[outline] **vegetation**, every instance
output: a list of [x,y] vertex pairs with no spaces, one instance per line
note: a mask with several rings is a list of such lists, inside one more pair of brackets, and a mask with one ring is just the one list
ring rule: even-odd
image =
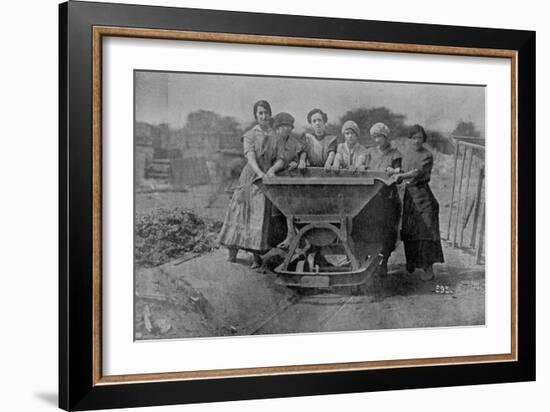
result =
[[[177,131],[171,130],[167,124],[152,126],[154,130],[153,137],[155,148],[159,145],[161,141],[169,141],[161,136],[176,136],[176,140],[181,139],[181,143],[176,146],[186,148],[191,142],[183,143],[189,139],[198,139],[202,141],[206,135],[218,135],[222,136],[220,143],[222,147],[240,149],[241,135],[251,127],[256,124],[255,121],[247,123],[243,128],[234,117],[224,116],[210,110],[199,110],[188,114],[185,126]],[[336,122],[329,122],[326,129],[327,133],[337,135],[341,140],[341,125],[348,120],[353,120],[360,126],[361,134],[359,141],[364,145],[370,145],[374,144],[369,132],[373,124],[380,122],[384,123],[391,129],[391,138],[408,137],[408,131],[411,125],[406,123],[406,116],[392,111],[386,107],[359,107],[348,111]],[[435,149],[445,154],[454,153],[454,146],[450,139],[438,130],[428,129],[428,144]],[[480,137],[481,133],[473,122],[460,120],[452,134],[459,136]],[[163,157],[172,157],[167,154]]]
[[452,135],[458,136],[471,137],[480,137],[480,133],[476,128],[475,124],[473,122],[460,120],[457,125],[455,129],[452,133]]
[[347,111],[340,119],[341,124],[348,120],[352,120],[357,123],[361,131],[361,135],[359,141],[363,144],[370,144],[374,143],[370,136],[369,130],[375,123],[382,122],[390,128],[393,137],[399,137],[406,136],[408,131],[408,127],[405,123],[406,116],[401,114],[394,113],[385,107],[381,107],[367,108],[363,107]]

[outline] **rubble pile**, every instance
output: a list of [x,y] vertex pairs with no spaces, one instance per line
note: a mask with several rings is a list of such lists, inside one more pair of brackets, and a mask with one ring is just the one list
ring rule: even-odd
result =
[[135,264],[142,267],[152,267],[157,266],[190,253],[195,255],[208,252],[217,247],[216,240],[222,225],[220,222],[199,217],[191,211],[179,208],[172,209],[158,209],[153,212],[136,216],[135,233]]

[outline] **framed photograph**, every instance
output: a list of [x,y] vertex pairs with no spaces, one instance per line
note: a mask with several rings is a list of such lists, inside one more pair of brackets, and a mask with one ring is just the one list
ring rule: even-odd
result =
[[72,2],[60,4],[60,139],[59,406],[67,411],[524,381],[535,380],[535,32],[525,31],[98,3]]

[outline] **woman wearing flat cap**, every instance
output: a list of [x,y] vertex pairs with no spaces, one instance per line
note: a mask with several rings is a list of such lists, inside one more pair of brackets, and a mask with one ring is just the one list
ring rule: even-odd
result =
[[292,135],[291,133],[294,128],[294,117],[290,114],[282,111],[273,117],[273,124],[278,140],[278,152],[277,161],[273,167],[273,171],[277,172],[289,167],[293,168],[296,167],[301,156],[304,151],[304,144]]
[[433,262],[445,262],[441,245],[439,225],[439,205],[429,186],[433,164],[433,155],[423,146],[428,138],[423,127],[419,125],[414,125],[409,132],[410,149],[403,158],[402,167],[402,172],[395,175],[396,181],[404,183],[405,187],[403,202],[403,210],[401,235],[404,245],[407,270],[411,273],[417,268],[423,268],[422,280],[434,280]]
[[366,153],[367,155],[366,148],[357,142],[360,135],[360,130],[358,125],[352,120],[347,120],[342,127],[342,132],[345,142],[338,145],[334,162],[332,166],[332,170],[337,171],[342,167],[352,171],[365,169]]
[[[272,168],[273,174],[286,168],[293,168],[297,167],[300,158],[304,151],[304,144],[291,134],[294,127],[294,117],[287,112],[281,112],[273,117],[273,124],[278,140],[277,159]],[[295,233],[295,229],[291,220],[286,219],[287,229],[286,238],[278,244],[278,248],[288,248]],[[280,211],[276,211],[275,216],[280,215]]]
[[272,125],[272,113],[270,104],[263,99],[254,104],[253,111],[257,124],[243,135],[243,149],[247,162],[241,173],[238,186],[234,192],[219,237],[220,243],[229,249],[229,261],[234,262],[239,248],[253,253],[254,259],[251,267],[258,267],[261,263],[260,255],[270,248],[271,227],[270,222],[273,206],[257,186],[252,183],[256,178],[275,174],[275,166],[281,156],[279,139]]

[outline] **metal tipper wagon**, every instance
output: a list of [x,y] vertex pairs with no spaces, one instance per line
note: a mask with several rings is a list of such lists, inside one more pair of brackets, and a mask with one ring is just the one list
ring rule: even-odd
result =
[[[381,261],[380,246],[375,241],[365,248],[364,238],[369,239],[369,233],[362,233],[360,242],[356,242],[352,233],[361,233],[361,228],[354,228],[353,224],[361,224],[372,215],[374,220],[379,219],[376,215],[386,206],[384,201],[377,200],[375,208],[367,208],[368,204],[378,197],[394,183],[385,173],[372,171],[352,172],[344,170],[337,172],[328,172],[321,168],[310,167],[304,171],[297,170],[285,171],[274,177],[266,177],[256,182],[269,200],[293,223],[296,231],[283,262],[275,270],[279,277],[279,283],[288,286],[306,288],[322,288],[360,286],[366,282],[368,275],[374,271]],[[359,221],[353,220],[361,213],[364,217]]]

